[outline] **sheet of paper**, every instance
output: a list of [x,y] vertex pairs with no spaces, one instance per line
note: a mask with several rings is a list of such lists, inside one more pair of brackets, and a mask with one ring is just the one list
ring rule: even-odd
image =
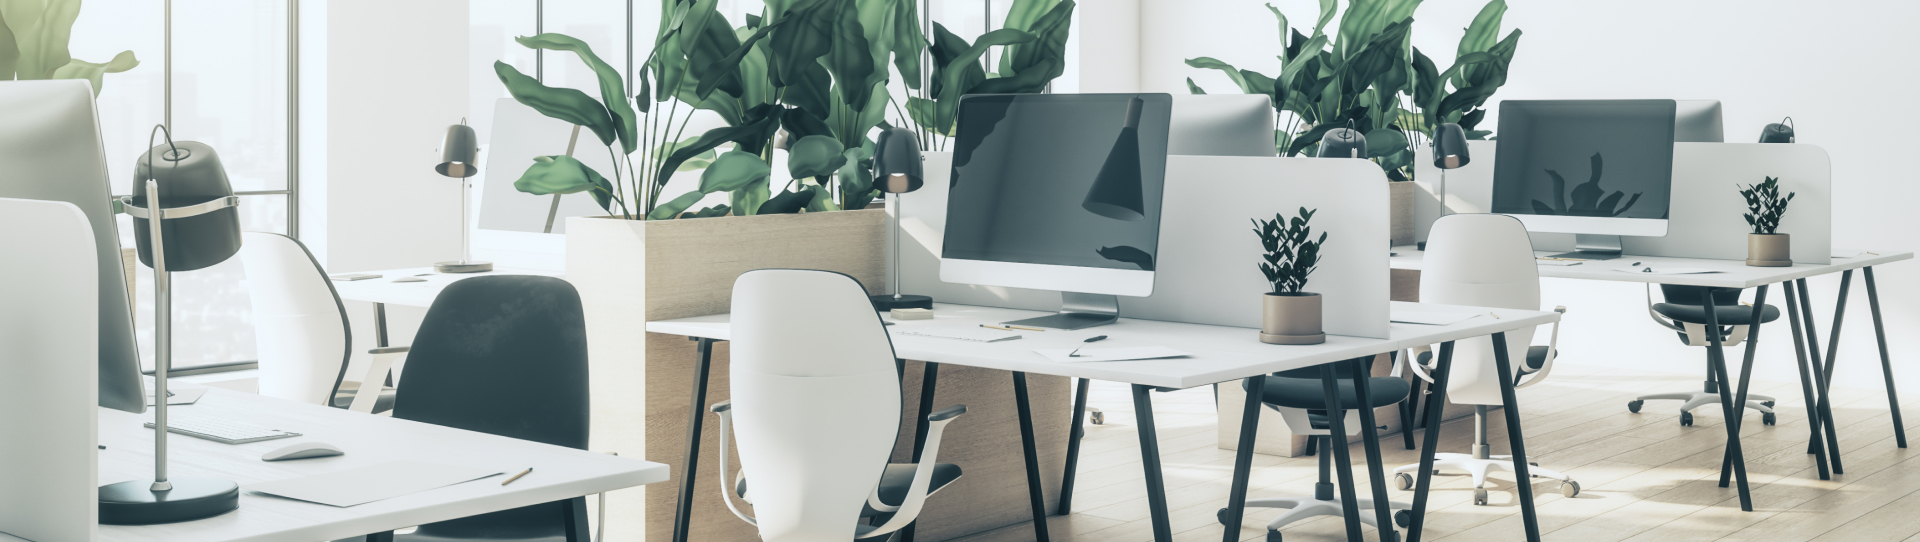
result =
[[1657,266],[1640,266],[1636,267],[1613,269],[1618,272],[1655,275],[1703,274],[1710,273],[1718,273],[1722,271],[1702,268],[1679,267]]
[[1580,265],[1584,263],[1583,261],[1573,260],[1555,260],[1537,259],[1537,265],[1556,266],[1571,266]]
[[[188,389],[170,389],[169,405],[190,405],[195,403],[207,392],[207,388],[190,388]],[[148,406],[154,406],[153,388],[148,388],[146,397]]]
[[1189,353],[1168,347],[1150,346],[1142,347],[1079,348],[1076,355],[1072,355],[1076,349],[1039,349],[1034,351],[1054,362],[1084,362],[1137,360],[1171,358],[1189,356]]
[[1485,314],[1475,312],[1471,313],[1443,312],[1408,311],[1406,312],[1392,312],[1390,316],[1391,322],[1400,323],[1444,326],[1464,321]]
[[398,461],[317,475],[251,485],[246,487],[250,491],[337,507],[349,507],[430,490],[499,475],[501,471],[464,466],[411,461]]

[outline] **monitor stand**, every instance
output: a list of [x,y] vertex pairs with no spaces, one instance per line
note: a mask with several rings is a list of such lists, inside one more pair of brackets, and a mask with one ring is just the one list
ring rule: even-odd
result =
[[1074,330],[1116,323],[1119,317],[1118,298],[1112,295],[1062,292],[1062,309],[1056,314],[1002,323],[1004,324],[1064,330]]
[[1621,257],[1623,252],[1620,235],[1576,234],[1576,251],[1549,256],[1555,258],[1590,260],[1609,260]]

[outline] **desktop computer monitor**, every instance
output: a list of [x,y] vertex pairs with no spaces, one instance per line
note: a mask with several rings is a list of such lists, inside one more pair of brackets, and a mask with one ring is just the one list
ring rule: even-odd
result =
[[[132,314],[109,187],[107,166],[91,87],[85,79],[0,82],[0,124],[0,197],[71,202],[85,214],[92,229],[98,265],[99,406],[135,413],[144,412],[146,404]],[[16,255],[9,265],[33,265],[31,255]]]
[[1710,142],[1715,143],[1724,142],[1723,115],[1721,102],[1717,100],[1676,100],[1675,130],[1674,137],[1675,142]]
[[1491,212],[1519,218],[1529,231],[1579,234],[1577,252],[1562,256],[1589,259],[1605,259],[1619,256],[1619,236],[1666,236],[1672,177],[1676,102],[1672,100],[1509,100],[1501,103]]
[[1018,322],[1022,325],[1073,330],[1108,323],[1118,318],[1117,296],[1148,296],[1153,290],[1172,98],[1166,94],[966,95],[959,104],[941,263],[941,279],[947,282],[1062,291],[1063,309],[1059,314]]
[[1169,129],[1167,154],[1205,156],[1248,156],[1271,157],[1278,155],[1275,143],[1275,115],[1270,96],[1257,94],[1181,95],[1172,97],[1172,115]]

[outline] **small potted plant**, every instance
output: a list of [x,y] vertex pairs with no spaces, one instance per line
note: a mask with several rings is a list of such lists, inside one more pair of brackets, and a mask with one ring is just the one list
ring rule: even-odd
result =
[[1790,235],[1776,232],[1787,205],[1796,194],[1788,193],[1784,198],[1779,195],[1778,178],[1766,177],[1764,182],[1757,185],[1751,185],[1740,191],[1750,210],[1744,216],[1752,230],[1748,239],[1749,255],[1746,261],[1747,266],[1768,267],[1788,267],[1793,265],[1790,250]]
[[1303,209],[1291,220],[1277,213],[1271,221],[1254,220],[1254,231],[1260,237],[1265,253],[1259,267],[1271,285],[1271,291],[1263,297],[1263,316],[1260,340],[1265,343],[1301,345],[1325,343],[1325,334],[1322,329],[1322,299],[1320,294],[1301,291],[1319,262],[1319,252],[1328,235],[1324,232],[1316,239],[1310,239],[1311,231],[1309,223],[1316,210]]

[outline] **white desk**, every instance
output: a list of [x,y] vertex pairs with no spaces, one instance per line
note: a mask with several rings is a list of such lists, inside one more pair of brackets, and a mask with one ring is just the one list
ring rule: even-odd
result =
[[[370,271],[363,273],[380,275],[380,278],[351,281],[331,281],[337,294],[343,301],[361,301],[373,303],[375,311],[375,347],[389,347],[385,311],[386,304],[429,308],[439,293],[454,282],[474,277],[512,275],[534,275],[564,278],[564,273],[550,271],[496,267],[493,271],[472,273],[438,273],[431,267]],[[421,278],[423,282],[394,282],[405,277]]]
[[[179,477],[212,477],[230,479],[242,487],[238,511],[197,521],[153,526],[100,526],[100,541],[167,541],[214,542],[226,541],[303,542],[339,539],[664,481],[670,472],[666,465],[433,425],[214,389],[194,405],[172,407],[174,417],[212,416],[299,432],[306,436],[233,446],[179,435],[170,436],[170,474]],[[517,473],[531,466],[534,472],[505,487],[500,476],[347,508],[339,508],[252,493],[247,488],[252,484],[318,474],[404,459],[448,462]],[[141,426],[146,416],[102,409],[100,415],[100,482],[104,484],[152,477],[153,431]],[[292,443],[313,440],[333,444],[348,452],[344,456],[270,463],[259,461],[260,454]]]
[[[1021,331],[1021,340],[984,343],[890,333],[897,358],[929,362],[929,382],[922,382],[922,413],[932,406],[934,364],[943,363],[1012,371],[1020,412],[1037,539],[1046,541],[1044,498],[1038,486],[1038,468],[1026,405],[1024,373],[1035,373],[1081,378],[1083,391],[1087,378],[1132,383],[1155,540],[1168,541],[1171,535],[1149,395],[1156,388],[1185,388],[1243,379],[1263,379],[1268,373],[1373,357],[1379,354],[1558,322],[1558,313],[1499,309],[1499,317],[1481,316],[1447,326],[1392,324],[1390,339],[1330,336],[1322,345],[1286,346],[1259,343],[1256,329],[1122,318],[1115,324],[1080,330]],[[1187,358],[1110,362],[1056,363],[1032,351],[1036,349],[1077,347],[1094,335],[1110,336],[1098,346],[1167,346],[1194,354]],[[1040,312],[986,307],[936,304],[934,320],[897,321],[890,331],[937,325],[973,326],[1040,316]],[[711,342],[730,340],[730,315],[722,314],[646,323],[646,332],[691,336],[701,341],[702,367],[710,360]],[[1249,417],[1242,424],[1229,517],[1240,518],[1258,423]],[[1362,431],[1374,494],[1386,494],[1379,461],[1378,441],[1374,431]],[[1517,467],[1526,468],[1517,413],[1508,389],[1507,417]],[[1077,438],[1069,444],[1060,513],[1067,513],[1078,451]],[[1528,540],[1539,540],[1529,484],[1519,485]],[[1483,312],[1487,309],[1395,302],[1394,311]],[[1420,527],[1427,477],[1420,476],[1412,533]],[[1079,435],[1085,392],[1078,393],[1071,435]],[[1359,537],[1357,510],[1349,510],[1346,519],[1350,539]],[[1249,392],[1245,413],[1258,416],[1260,392]],[[1353,494],[1351,471],[1337,468],[1343,492]],[[1372,409],[1357,409],[1363,426],[1374,426]],[[1333,448],[1337,465],[1348,465],[1345,445]],[[689,434],[690,457],[698,452],[697,427]],[[1436,431],[1431,431],[1423,461],[1430,462]],[[1379,501],[1382,524],[1391,525],[1384,499]],[[1342,416],[1332,407],[1334,432],[1341,432]],[[1227,527],[1226,536],[1232,541],[1240,533],[1236,525]],[[1439,407],[1432,407],[1432,427],[1438,427]],[[704,398],[696,396],[690,408],[701,410]],[[682,493],[690,492],[692,480],[683,479]],[[1356,385],[1365,390],[1365,379],[1356,379]],[[1443,394],[1432,394],[1430,400],[1443,400]]]
[[[1710,370],[1719,383],[1728,441],[1720,484],[1726,488],[1730,475],[1737,483],[1742,510],[1753,511],[1739,435],[1760,326],[1758,317],[1770,284],[1782,284],[1798,362],[1811,428],[1809,453],[1815,456],[1820,479],[1844,473],[1828,393],[1836,360],[1836,351],[1853,272],[1862,271],[1867,289],[1892,416],[1897,445],[1905,449],[1906,442],[1872,267],[1915,258],[1912,252],[1834,250],[1840,254],[1857,254],[1848,258],[1835,258],[1827,265],[1797,264],[1790,267],[1750,267],[1743,261],[1625,255],[1613,260],[1591,260],[1572,266],[1538,265],[1540,277],[1698,286],[1719,289],[1756,289],[1754,323],[1749,333],[1737,390],[1730,389],[1727,368],[1719,337],[1711,337],[1709,350]],[[1805,279],[1830,273],[1842,273],[1832,328],[1824,363]],[[1394,269],[1421,270],[1425,253],[1413,246],[1395,246],[1390,261]],[[1635,269],[1636,261],[1641,267],[1710,269],[1718,272],[1693,274],[1665,274],[1619,271]],[[1716,311],[1706,311],[1709,327],[1714,327]],[[1550,256],[1550,252],[1536,252],[1536,256]]]

